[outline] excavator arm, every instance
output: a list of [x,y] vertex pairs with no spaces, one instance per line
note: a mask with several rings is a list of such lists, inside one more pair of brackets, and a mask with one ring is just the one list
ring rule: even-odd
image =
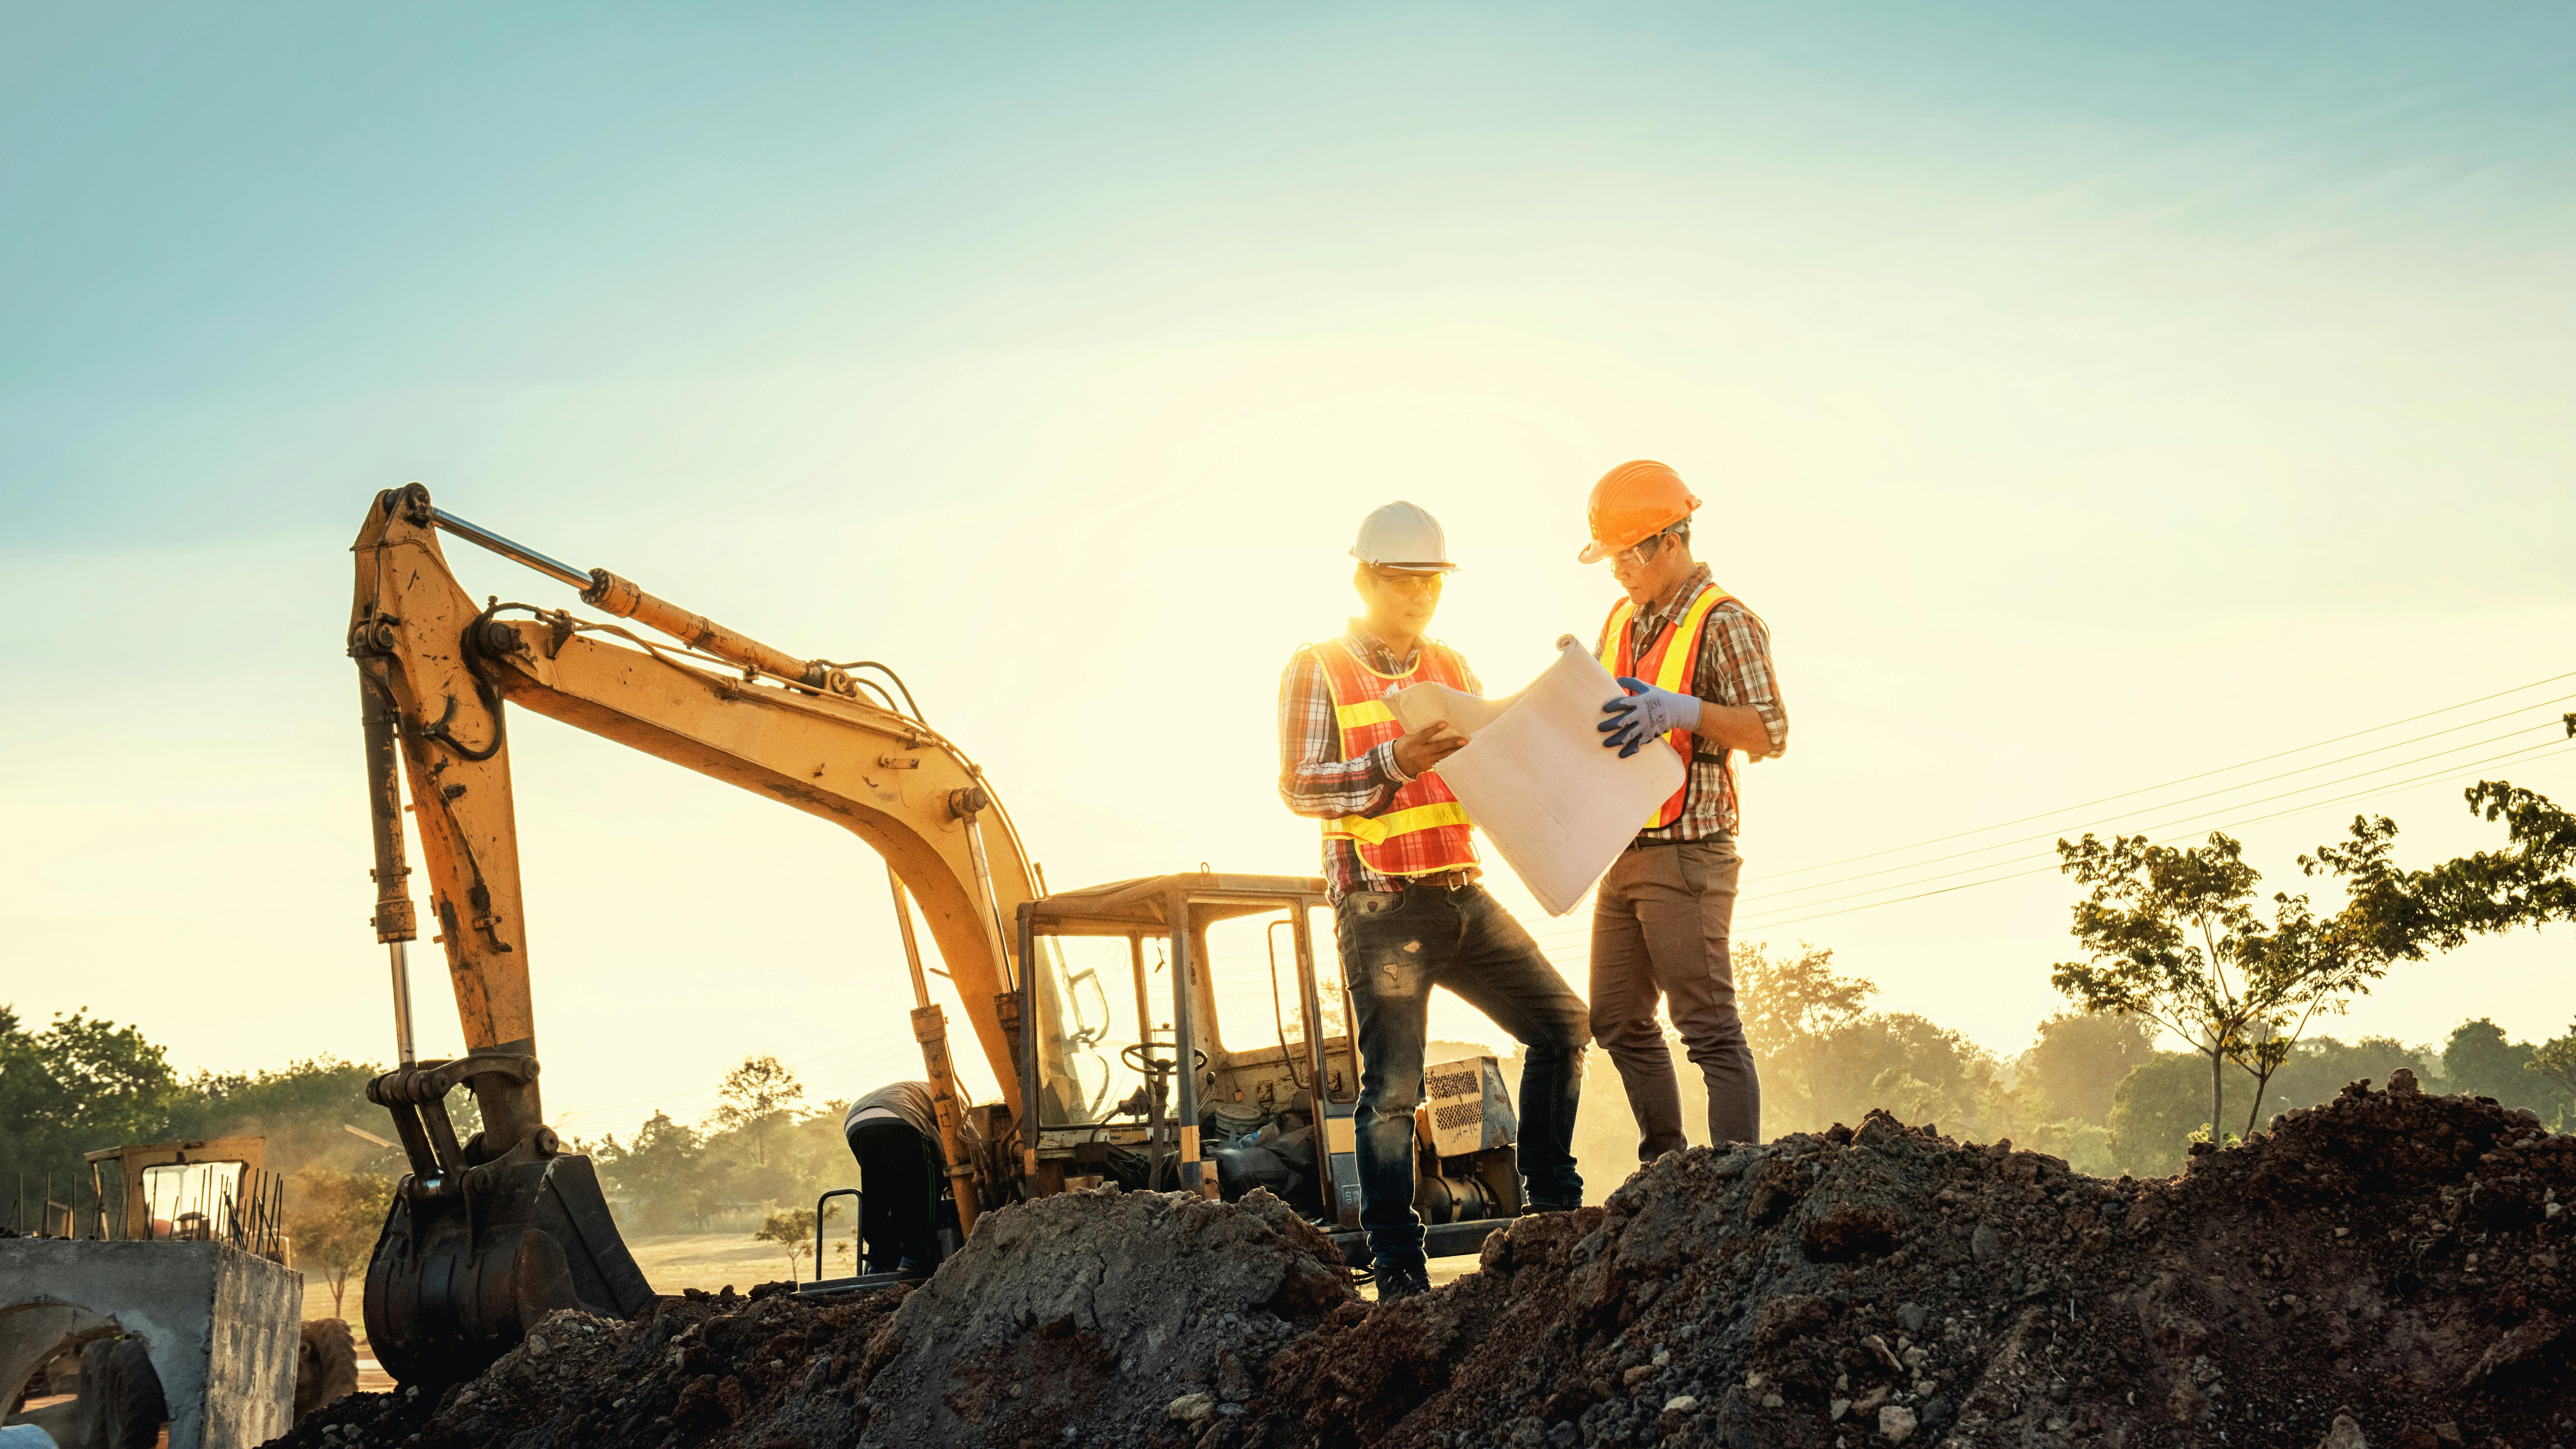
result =
[[[476,1369],[551,1306],[632,1313],[644,1290],[582,1159],[562,1154],[541,1108],[527,915],[517,849],[505,707],[514,704],[836,822],[870,844],[920,909],[1016,1118],[1018,985],[1003,926],[1035,892],[1027,858],[971,759],[918,719],[867,699],[853,677],[825,661],[798,660],[650,595],[604,569],[584,575],[438,511],[418,484],[380,494],[358,536],[349,650],[360,667],[376,828],[379,937],[394,948],[403,1064],[369,1089],[393,1113],[414,1167],[369,1274],[369,1332],[398,1378],[441,1378]],[[400,975],[412,924],[392,763],[399,756],[468,1054],[455,1062],[411,1062]],[[669,634],[680,646],[656,643],[624,627],[494,600],[479,608],[450,571],[437,535],[445,527],[582,589],[586,603]],[[947,1068],[944,1020],[927,998],[915,958],[916,1028],[942,1099],[942,1130],[962,1216],[970,1229],[975,1206]],[[472,1088],[485,1126],[477,1139],[458,1145],[440,1103],[457,1084]]]

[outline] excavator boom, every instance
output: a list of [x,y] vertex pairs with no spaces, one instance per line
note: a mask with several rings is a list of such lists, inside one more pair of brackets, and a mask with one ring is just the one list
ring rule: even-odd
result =
[[[453,1062],[404,1062],[369,1089],[392,1112],[413,1167],[371,1266],[366,1300],[370,1337],[396,1378],[437,1380],[474,1372],[555,1306],[631,1315],[651,1295],[618,1238],[586,1159],[566,1154],[542,1118],[526,909],[519,871],[505,707],[511,703],[837,822],[871,845],[918,908],[959,991],[985,1059],[998,1065],[1009,1112],[1019,1113],[1017,983],[1003,926],[1035,892],[1026,856],[971,759],[917,718],[869,701],[839,665],[796,658],[664,601],[604,569],[585,574],[436,509],[418,484],[380,494],[358,536],[349,650],[360,668],[375,821],[378,937],[394,949],[399,1015],[403,944],[413,936],[395,761],[408,792],[468,1055]],[[586,603],[670,635],[680,648],[565,612],[472,600],[449,568],[437,537],[443,528],[582,589]],[[943,1019],[922,994],[914,1022],[940,1091],[952,1178],[971,1174],[955,1116]],[[442,1103],[456,1084],[473,1090],[485,1127],[458,1144]],[[959,1191],[960,1212],[971,1229],[975,1192]]]

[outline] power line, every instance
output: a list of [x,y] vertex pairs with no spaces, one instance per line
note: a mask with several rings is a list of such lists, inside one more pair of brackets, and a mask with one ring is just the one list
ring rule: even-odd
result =
[[[2550,742],[2482,760],[2462,771],[2446,767],[2409,780],[2379,784],[2329,800],[2317,801],[2215,827],[2220,830],[2232,829],[2329,807],[2438,780],[2460,780],[2479,774],[2489,765],[2530,757],[2557,747],[2562,742]],[[1739,929],[1772,929],[1973,888],[2060,869],[2058,865],[2046,864],[1987,878],[1832,910],[1781,918],[1748,920],[1739,924]],[[2184,836],[2176,834],[2156,843],[2169,843]],[[1784,909],[1793,911],[1806,909],[1795,905]]]
[[[2331,807],[2367,797],[2410,788],[2429,782],[2463,779],[2482,773],[2489,766],[2534,756],[2554,748],[2561,742],[2551,741],[2540,745],[2503,753],[2471,764],[2464,769],[2448,766],[2403,781],[2385,782],[2329,799],[2310,802],[2257,816],[2228,822],[2212,828],[2216,830],[2229,830]],[[2061,865],[2054,862],[1985,879],[1856,906],[1840,911],[1821,912],[1788,920],[1776,919],[1781,912],[1802,911],[1828,902],[1812,902],[1779,908],[1770,920],[1747,920],[1746,926],[1777,926],[1873,908],[1878,905],[1891,904],[2060,869]],[[2163,836],[2152,843],[2167,844],[2201,832],[2196,828],[2177,834]],[[2147,828],[2143,833],[2169,829],[2186,822],[2171,821]],[[1881,889],[1896,889],[1923,882],[1908,882]],[[1862,892],[1842,899],[1856,899],[1876,892]],[[1990,869],[2012,862],[1995,862],[1981,869]],[[2021,857],[2026,861],[2049,857]],[[2206,819],[2202,816],[2184,818],[2188,820]]]
[[[1906,873],[1954,860],[1965,860],[1975,856],[2047,839],[2064,831],[2082,829],[2116,822],[2121,816],[2107,816],[2084,822],[2062,826],[2036,834],[1992,843],[1898,865],[1807,884],[1773,888],[1772,883],[1784,876],[1824,868],[1820,866],[1804,867],[1789,871],[1766,874],[1763,878],[1765,888],[1763,898],[1807,892],[1890,874]],[[2234,794],[2240,791],[2352,760],[2364,758],[2409,744],[2442,737],[2478,725],[2509,717],[2528,709],[2543,708],[2576,698],[2576,694],[2556,699],[2531,703],[2496,715],[2461,723],[2405,740],[2395,741],[2360,752],[2273,775],[2242,782],[2236,785],[2176,800],[2170,800],[2152,808],[2161,809],[2201,800]],[[2257,800],[2242,800],[2192,818],[2206,818],[2208,814],[2216,814],[2254,804],[2267,803],[2272,800],[2285,799],[2308,790],[2321,789],[2422,763],[2443,756],[2500,742],[2526,731],[2517,730],[2478,741],[2458,745],[2409,760],[2387,763],[2334,780],[2315,782]],[[1919,877],[1913,881],[1892,883],[1883,889],[1941,879],[1975,870],[1990,869],[2009,862],[1997,860],[1985,862],[1942,874]],[[1914,846],[1897,847],[1846,858],[1842,863],[1851,863],[1901,852],[1939,841],[1926,841]],[[1540,939],[1558,939],[1585,931],[1586,927],[1576,926],[1540,933]],[[1789,909],[1802,909],[1836,900],[1852,899],[1872,892],[1864,891],[1843,896],[1810,901]],[[1943,840],[1953,840],[2020,822],[2004,822],[2004,825],[1992,826],[1939,838]],[[2118,799],[2151,792],[2165,786],[2153,786],[2101,799]],[[2023,817],[2023,821],[2044,819],[2064,811],[2053,811],[2033,816]],[[2556,726],[2560,721],[2553,719],[2525,727],[2525,729]],[[2262,759],[2275,759],[2300,751],[2285,751]],[[2224,771],[2207,771],[2201,775],[2185,778],[2201,778]],[[2355,735],[2344,735],[2336,739],[2350,739]],[[2151,830],[2167,828],[2160,825],[2147,828]],[[2483,700],[2471,700],[2463,704],[2475,704]],[[2551,680],[2534,681],[2544,685]],[[2329,744],[2337,741],[2329,740],[2318,743]],[[2500,696],[2490,695],[2482,699],[2491,699]],[[2170,780],[2167,785],[2182,782]],[[2456,704],[2448,709],[2464,707]],[[2226,768],[2232,769],[2244,767],[2240,765]],[[2373,731],[2355,732],[2364,735]],[[2248,765],[2262,761],[2243,762]],[[2447,713],[2447,709],[2432,713]],[[2522,686],[2527,690],[2535,685]]]
[[1782,876],[1799,874],[1946,842],[2030,822],[2252,766],[2430,718],[2576,676],[2574,670],[2423,713],[2256,758],[2151,785],[1965,831],[1777,873]]
[[[2467,779],[2496,764],[2535,757],[2561,746],[2565,741],[2551,741],[2480,760],[2466,767],[2447,766],[2407,780],[2378,784],[2326,800],[2316,801],[2225,823],[2215,829],[2233,829],[2348,803],[2354,800],[2436,782]],[[2060,866],[2052,862],[1951,885],[1829,910],[1745,920],[1737,923],[1738,931],[1768,930],[1956,892],[2058,870]],[[1549,955],[1549,959],[1562,967],[1580,963],[1565,958],[1578,948],[1562,947],[1566,955]],[[2166,844],[2200,832],[2196,829],[2165,837],[2155,843]],[[1794,913],[1825,902],[1811,902],[1782,909]],[[2179,821],[2148,829],[2169,829]],[[2007,862],[1997,862],[1977,869],[1991,869]],[[1902,889],[1901,885],[1880,889]]]
[[[2247,781],[2218,790],[2164,802],[2144,809],[2162,809],[2236,793],[2240,791],[2408,745],[2436,738],[2522,712],[2516,710],[2405,740],[2278,774]],[[1912,863],[1784,889],[1783,893],[1803,892],[1887,874],[1917,869],[1923,866],[2006,848],[2048,838],[2064,831],[2084,829],[2113,822],[2122,817],[2110,816],[2064,826],[2037,834],[2013,839]],[[2277,799],[2309,789],[2322,788],[2382,772],[2400,769],[2448,754],[2483,747],[2544,726],[2556,727],[2560,721],[2552,720],[2530,725],[2482,740],[2459,745],[2411,760],[2385,764],[2333,781],[2317,782],[2268,798]],[[2535,708],[2566,701],[2554,699]],[[2237,804],[2262,803],[2253,801],[2244,801]]]
[[[2238,801],[2227,806],[2142,827],[2141,833],[2151,833],[2235,810],[2288,798],[2315,790],[2324,789],[2419,764],[2435,759],[2503,741],[2528,732],[2533,726],[2506,734],[2440,751],[2411,760],[2378,767],[2334,780],[2314,783],[2258,799]],[[1813,900],[1781,908],[1800,910],[1834,901],[1853,899],[1882,890],[1949,878],[1953,876],[1994,868],[2012,861],[1990,861],[1935,875],[1924,876],[1911,881],[1892,883],[1887,886],[1875,887],[1842,896]],[[1791,894],[1801,891],[1818,889],[1885,874],[1918,869],[1942,863],[1947,860],[1964,858],[1966,854],[1982,853],[1983,850],[1919,862],[1909,865],[1791,889],[1787,892],[1774,893],[1766,892],[1759,899],[1770,899],[1775,894]],[[2049,832],[2041,835],[2024,837],[1982,849],[1989,850],[2045,839],[2059,832]],[[2116,816],[2065,828],[2071,830],[2110,823]],[[2044,858],[2037,856],[2014,857],[2014,860]],[[2546,748],[2560,741],[2550,741],[2536,748]],[[2169,804],[2185,803],[2177,801]]]

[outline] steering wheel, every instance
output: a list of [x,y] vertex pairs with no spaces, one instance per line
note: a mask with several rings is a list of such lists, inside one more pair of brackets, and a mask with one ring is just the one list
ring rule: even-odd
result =
[[[1152,1056],[1151,1049],[1156,1043],[1137,1042],[1125,1046],[1120,1053],[1121,1061],[1143,1075],[1151,1076],[1173,1072],[1177,1067],[1176,1061]],[[1207,1053],[1193,1046],[1194,1071],[1204,1071],[1208,1062]]]

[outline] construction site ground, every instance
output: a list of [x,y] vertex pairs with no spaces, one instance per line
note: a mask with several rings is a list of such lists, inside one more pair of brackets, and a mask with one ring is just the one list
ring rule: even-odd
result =
[[1952,1141],[1886,1118],[1755,1147],[1675,1153],[1641,1170],[1600,1207],[1520,1218],[1467,1272],[1418,1297],[1375,1305],[1356,1293],[1321,1235],[1266,1193],[1230,1205],[1168,1195],[1084,1192],[1000,1211],[926,1284],[822,1303],[778,1289],[665,1297],[634,1323],[558,1314],[472,1382],[342,1400],[280,1441],[294,1446],[512,1446],[1153,1445],[1168,1449],[1392,1445],[2031,1446],[2576,1446],[2576,1265],[2568,1262],[2576,1141],[2485,1099],[2423,1096],[2402,1072],[2383,1093],[2357,1087],[2240,1148],[2197,1153],[2180,1178],[2091,1180],[2040,1154]]

